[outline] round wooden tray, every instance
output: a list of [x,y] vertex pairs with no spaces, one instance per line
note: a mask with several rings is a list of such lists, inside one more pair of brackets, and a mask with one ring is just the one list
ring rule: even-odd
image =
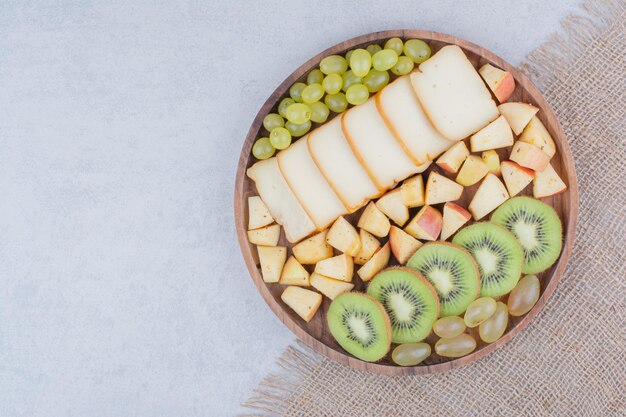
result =
[[[553,111],[534,85],[520,72],[498,56],[464,39],[441,33],[417,30],[393,30],[364,35],[340,43],[318,54],[299,67],[278,86],[256,115],[243,145],[238,165],[234,201],[236,230],[244,259],[251,276],[261,295],[281,321],[309,346],[332,359],[357,369],[388,375],[405,375],[422,374],[443,371],[475,361],[488,354],[507,342],[524,328],[541,310],[555,289],[568,261],[573,244],[578,212],[578,193],[573,159],[564,134]],[[282,98],[288,96],[288,89],[294,82],[304,80],[309,71],[317,67],[321,59],[332,54],[344,55],[348,50],[374,43],[382,44],[391,37],[399,37],[403,39],[417,38],[427,41],[434,53],[445,45],[456,44],[462,48],[476,69],[487,62],[511,72],[516,82],[516,89],[509,101],[521,101],[530,103],[540,108],[538,115],[556,142],[557,152],[551,162],[568,186],[568,190],[562,194],[543,200],[555,208],[563,223],[564,243],[560,258],[550,269],[538,275],[541,283],[541,296],[532,310],[523,317],[510,317],[507,331],[501,339],[491,344],[484,344],[473,329],[474,335],[478,343],[477,349],[468,356],[453,360],[433,355],[422,364],[414,367],[400,367],[392,363],[389,354],[378,363],[367,363],[347,354],[335,341],[328,330],[325,318],[330,302],[325,296],[322,305],[314,318],[307,324],[279,299],[284,287],[278,284],[266,284],[262,279],[258,264],[257,250],[248,242],[246,233],[247,211],[247,197],[257,194],[253,182],[246,177],[246,169],[256,161],[251,154],[251,147],[263,129],[262,120],[267,113],[274,111]],[[460,204],[466,207],[477,188],[477,184],[464,191]],[[364,292],[366,285],[355,277],[355,290]],[[354,224],[361,214],[360,210],[346,217]],[[507,159],[510,148],[497,151],[502,159]],[[292,248],[283,235],[279,244]],[[426,341],[434,345],[436,338],[431,335]],[[530,186],[522,194],[531,194]],[[410,209],[412,217],[418,209]],[[391,257],[390,266],[396,261]],[[430,169],[424,173],[425,179]]]

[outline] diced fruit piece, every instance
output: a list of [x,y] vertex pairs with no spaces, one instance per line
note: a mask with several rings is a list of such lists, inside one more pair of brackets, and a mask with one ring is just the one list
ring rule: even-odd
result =
[[332,300],[339,295],[345,292],[351,291],[354,287],[354,284],[329,278],[314,272],[310,278],[311,285],[327,297]]
[[409,218],[409,212],[408,208],[403,201],[401,191],[400,189],[395,189],[380,197],[375,204],[386,216],[400,226],[403,226]]
[[386,243],[386,244],[377,250],[370,260],[358,269],[357,273],[361,279],[365,282],[370,280],[379,272],[386,267],[389,261],[391,252],[389,242]]
[[543,124],[538,117],[534,116],[524,129],[519,139],[520,141],[536,145],[539,148],[551,158],[556,152],[556,146],[551,136]]
[[514,141],[513,133],[505,118],[502,115],[485,127],[470,137],[470,143],[472,152],[478,152],[486,150],[502,148],[507,147],[512,145]]
[[274,220],[271,215],[267,207],[264,203],[259,196],[252,196],[248,198],[248,211],[249,215],[248,230],[253,230],[271,224]]
[[388,235],[390,227],[390,223],[388,219],[373,202],[370,202],[368,206],[366,207],[359,220],[357,226],[365,230],[378,237],[384,237]]
[[505,183],[510,196],[512,197],[516,195],[520,192],[532,181],[535,176],[535,171],[523,167],[512,161],[503,161],[501,164],[502,177]]
[[425,200],[425,204],[430,205],[437,204],[442,202],[458,200],[460,198],[463,191],[463,186],[460,185],[434,171],[431,171],[426,185]]
[[470,186],[478,182],[489,172],[489,168],[483,161],[480,157],[473,155],[469,155],[466,159],[463,165],[456,178],[456,182],[464,186]]
[[360,229],[359,235],[361,242],[361,249],[354,259],[354,263],[357,264],[362,265],[366,263],[378,249],[382,244],[371,234],[364,229]]
[[558,194],[566,190],[567,187],[550,163],[543,171],[536,171],[533,183],[533,194],[535,198],[543,198]]
[[335,222],[329,230],[326,237],[326,242],[333,247],[340,251],[345,253],[350,256],[355,256],[361,250],[361,242],[357,230],[341,215]]
[[325,230],[298,243],[292,248],[293,254],[298,261],[302,264],[315,264],[321,260],[329,258],[333,256],[333,248],[326,242],[327,230]]
[[443,211],[443,221],[440,239],[442,240],[446,240],[471,219],[471,214],[461,206],[451,202],[447,202],[444,206]]
[[269,247],[259,246],[257,247],[263,280],[268,283],[274,283],[279,281],[283,267],[286,261],[287,249],[284,247]]
[[445,171],[449,173],[456,173],[459,169],[466,158],[469,154],[467,147],[464,142],[461,141],[452,146],[437,159],[436,164],[440,167]]
[[278,242],[280,235],[280,225],[276,224],[254,230],[250,230],[247,232],[250,243],[255,244],[261,246],[276,246]]
[[505,103],[498,106],[499,111],[506,119],[511,128],[516,135],[519,135],[537,112],[538,112],[538,108],[529,104],[517,102],[512,102],[510,103]]
[[389,234],[389,242],[391,250],[394,256],[400,264],[404,265],[422,244],[422,243],[401,229],[395,226],[392,226]]
[[313,291],[298,287],[292,286],[288,286],[281,296],[282,301],[292,309],[304,320],[308,322],[312,319],[322,302],[322,295]]
[[501,175],[500,164],[500,160],[499,156],[497,152],[493,150],[489,150],[482,153],[482,159],[488,167],[490,172],[495,175]]
[[549,163],[550,157],[537,146],[517,140],[515,143],[511,152],[509,159],[524,167],[537,171],[543,171]]
[[443,220],[442,215],[438,210],[430,206],[424,206],[409,223],[404,230],[416,239],[429,240],[437,240],[442,228],[442,224]]
[[468,207],[475,220],[481,219],[506,201],[509,197],[508,193],[503,183],[494,175],[490,173],[485,178],[479,187]]
[[424,205],[424,188],[423,179],[422,175],[417,175],[404,181],[400,188],[401,193],[403,202],[406,207],[410,208],[419,207]]
[[352,282],[353,270],[353,258],[345,254],[340,255],[323,260],[317,263],[315,267],[315,272],[324,276],[348,282]]
[[279,283],[285,285],[310,286],[309,272],[298,262],[294,256],[290,256],[286,262],[283,268]]
[[500,103],[506,102],[515,90],[515,82],[512,74],[489,64],[484,64],[478,71]]

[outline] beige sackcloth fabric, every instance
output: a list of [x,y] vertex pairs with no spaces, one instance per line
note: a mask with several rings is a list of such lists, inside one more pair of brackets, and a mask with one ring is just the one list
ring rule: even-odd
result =
[[580,195],[580,211],[577,237],[569,264],[554,294],[542,311],[528,327],[504,346],[481,360],[443,373],[410,377],[387,377],[355,370],[321,356],[300,343],[287,349],[280,359],[281,374],[267,376],[256,391],[256,395],[244,404],[253,415],[362,417],[367,416],[626,416],[626,185],[626,2],[622,0],[592,0],[583,5],[585,16],[571,16],[564,22],[565,36],[556,35],[531,55],[522,69],[540,89],[557,114],[566,134],[575,159]]

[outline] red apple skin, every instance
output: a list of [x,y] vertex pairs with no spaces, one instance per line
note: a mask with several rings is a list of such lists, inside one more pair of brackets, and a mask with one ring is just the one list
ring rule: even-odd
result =
[[523,167],[515,162],[514,161],[506,160],[507,161],[502,161],[501,165],[507,164],[512,166],[514,168],[520,170],[524,172],[533,178],[535,177],[535,171],[531,169]]
[[443,221],[443,217],[441,213],[436,209],[430,206],[426,206],[422,211],[420,216],[417,220],[417,224],[425,233],[433,239],[431,240],[436,240],[440,233],[442,228]]
[[436,166],[437,165],[443,170],[448,173],[452,174],[456,173],[456,172],[453,167],[452,167],[446,163],[445,162],[443,163],[436,162]]
[[523,142],[517,141],[514,145],[509,158],[511,161],[515,162],[519,165],[537,171],[543,171],[549,163],[551,158],[537,146]]
[[500,103],[503,103],[507,101],[513,93],[515,89],[515,82],[512,74],[508,72],[504,72],[504,76],[497,88],[494,94]]
[[462,215],[462,216],[468,220],[471,218],[471,213],[464,208],[454,203],[450,202],[446,202],[444,207],[448,207],[448,208],[457,212]]

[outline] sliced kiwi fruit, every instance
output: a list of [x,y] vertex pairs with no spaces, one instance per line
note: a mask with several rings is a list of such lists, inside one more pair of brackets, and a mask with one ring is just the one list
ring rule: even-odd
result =
[[420,247],[407,263],[408,267],[421,273],[433,286],[437,292],[440,304],[440,313],[442,317],[459,315],[464,312],[469,304],[478,296],[480,289],[479,269],[475,261],[467,250],[455,244],[444,242],[431,242]]
[[480,296],[485,297],[498,297],[508,293],[515,287],[521,275],[524,257],[521,245],[512,233],[503,227],[489,222],[480,222],[464,228],[456,234],[452,241],[468,250],[478,264],[480,275],[481,289]]
[[392,343],[406,343],[419,342],[428,336],[439,314],[439,303],[437,295],[433,287],[421,274],[416,271],[401,267],[387,268],[375,276],[368,286],[367,294],[378,300],[382,304],[390,319],[392,332]]
[[502,204],[492,215],[491,221],[504,227],[514,234],[522,246],[524,255],[524,261],[522,272],[526,274],[535,274],[544,271],[554,264],[560,255],[562,247],[562,227],[560,219],[554,209],[544,202],[528,197],[515,197]]
[[342,348],[354,356],[364,361],[375,362],[383,358],[389,350],[391,342],[391,326],[389,318],[383,307],[377,300],[365,294],[351,292],[342,294],[333,300],[326,314],[328,326],[332,335]]

